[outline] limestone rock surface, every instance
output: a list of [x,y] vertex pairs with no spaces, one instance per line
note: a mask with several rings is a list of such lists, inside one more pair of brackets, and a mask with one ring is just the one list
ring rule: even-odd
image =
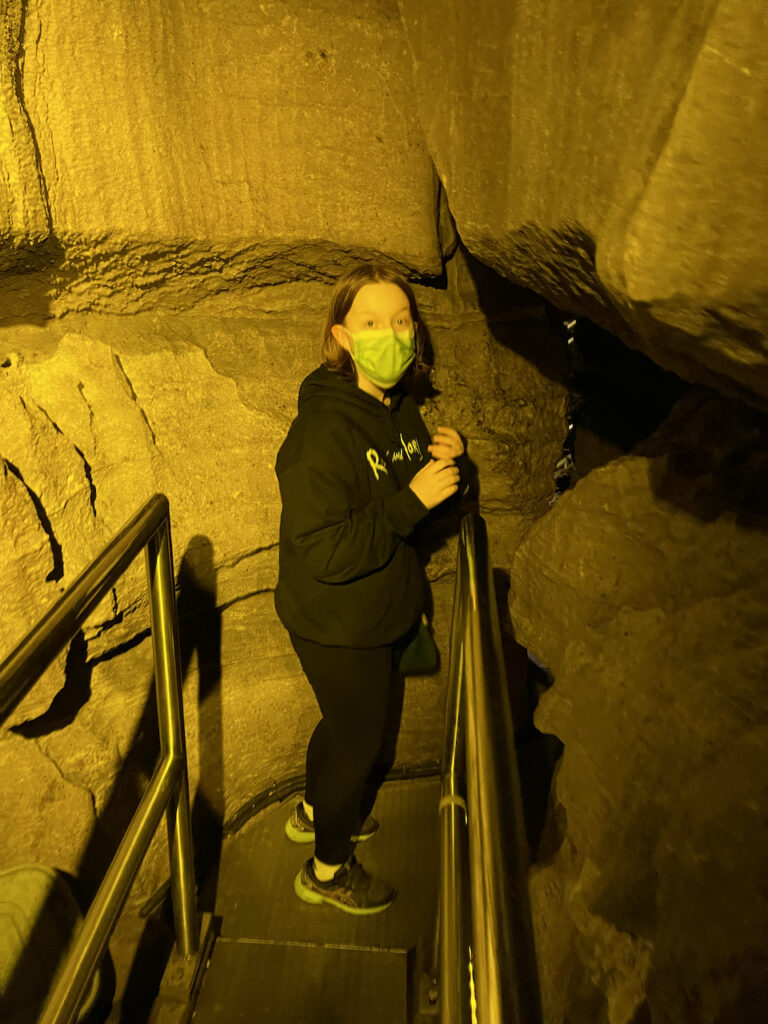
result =
[[26,4],[21,0],[5,0],[0,11],[0,272],[30,268],[30,251],[49,236],[49,223],[45,187],[40,175],[36,139],[25,105],[21,85],[23,73],[23,39],[25,32]]
[[559,736],[565,748],[555,779],[548,829],[531,881],[547,1021],[623,1024],[641,1020],[696,1024],[706,1019],[724,1024],[759,1020],[768,987],[764,958],[768,909],[763,886],[768,848],[768,707],[764,686],[768,664],[768,588],[763,567],[768,563],[768,502],[764,484],[768,457],[768,427],[760,415],[707,394],[693,393],[678,406],[669,421],[633,454],[590,472],[532,528],[512,563],[511,614],[519,640],[552,670],[554,682],[535,712],[538,729]]
[[518,3],[398,0],[412,55],[421,122],[463,243],[482,261],[551,300],[557,307],[588,316],[679,375],[748,396],[768,396],[767,314],[766,304],[768,141],[768,67],[765,8],[748,0],[712,0],[671,5],[661,0],[629,8],[598,3]]
[[190,307],[203,298],[296,279],[329,281],[352,258],[382,254],[415,276],[438,277],[456,241],[452,214],[464,243],[481,260],[568,311],[585,314],[680,375],[759,402],[768,396],[766,360],[766,101],[765,12],[747,0],[715,0],[671,6],[659,0],[629,13],[592,2],[577,7],[518,4],[369,0],[351,14],[330,0],[297,6],[280,0],[245,8],[238,1],[152,4],[82,2],[70,8],[44,0],[3,7],[0,142],[4,195],[0,200],[0,270],[0,314],[9,320],[96,309],[110,311]]
[[3,829],[2,848],[2,867],[35,863],[44,864],[77,874],[82,851],[78,843],[71,840],[73,836],[87,836],[94,829],[95,817],[91,795],[86,788],[66,778],[36,745],[5,730],[0,737],[0,767],[2,771],[4,811],[8,825]]
[[[511,575],[511,614],[517,636],[556,676],[537,712],[537,724],[566,745],[532,886],[547,1024],[753,1024],[765,1004],[766,748],[766,428],[758,414],[709,395],[692,397],[645,446],[588,474],[549,510],[565,423],[564,364],[540,298],[589,317],[682,375],[756,402],[766,399],[766,95],[765,10],[744,0],[623,5],[366,0],[361,4],[167,0],[161,4],[7,0],[0,19],[0,659],[151,494],[166,492],[171,506],[195,835],[209,838],[257,793],[300,771],[317,709],[273,606],[280,508],[273,460],[293,416],[299,380],[314,367],[332,277],[357,258],[381,255],[411,275],[436,354],[435,392],[423,405],[428,425],[455,425],[468,439],[496,567]],[[157,751],[144,568],[139,558],[0,733],[0,768],[13,827],[0,838],[0,867],[26,860],[51,864],[95,885],[150,777]],[[397,755],[400,764],[434,761],[440,751],[445,673],[407,685]],[[436,636],[446,651],[458,505],[428,539]],[[153,844],[132,898],[144,900],[168,872],[161,834]],[[503,287],[478,259],[509,279]]]
[[[0,636],[0,648],[6,656],[36,623],[40,615],[41,601],[52,600],[56,597],[55,570],[56,548],[41,521],[31,493],[16,473],[16,467],[4,460],[0,465],[0,519],[4,526],[0,538],[0,587],[3,594],[15,596],[4,605]],[[58,660],[49,668],[19,709],[19,715],[29,716],[45,709],[63,682],[63,661]]]
[[[51,308],[132,311],[162,303],[167,308],[192,305],[205,294],[299,279],[329,280],[354,258],[380,252],[414,274],[438,276],[443,268],[437,180],[416,117],[408,57],[395,2],[368,0],[351,12],[330,0],[299,5],[279,0],[248,6],[236,0],[151,4],[86,2],[70,5],[34,0],[24,6],[23,98],[36,138],[53,233],[62,249],[59,272],[51,283]],[[33,189],[32,167],[25,172],[24,189]]]
[[[306,743],[317,719],[316,704],[274,608],[280,504],[273,462],[295,412],[299,383],[316,365],[330,286],[306,282],[255,291],[250,297],[214,297],[192,313],[72,314],[42,327],[19,325],[0,329],[0,446],[3,512],[12,528],[2,532],[4,593],[15,594],[13,608],[3,615],[2,659],[142,503],[157,491],[169,496],[178,598],[189,762],[195,826],[204,838],[207,824],[231,820],[244,805],[277,781],[303,773]],[[445,287],[417,286],[418,303],[434,347],[436,394],[423,403],[427,426],[454,425],[465,435],[478,472],[480,507],[507,532],[506,552],[548,506],[564,427],[565,389],[553,378],[562,370],[560,341],[548,333],[541,302],[498,279],[497,307],[481,303],[469,262],[458,252],[447,268]],[[113,849],[151,774],[157,749],[145,575],[140,557],[93,614],[41,690],[34,690],[12,718],[25,744],[16,748],[18,784],[41,753],[92,800],[96,822],[70,836],[89,878],[97,877],[104,849]],[[401,765],[436,762],[441,751],[444,672],[432,678],[408,680],[396,757]],[[463,507],[458,505],[427,540],[435,631],[446,653],[455,560],[454,536]],[[137,884],[136,898],[145,898],[161,880],[165,856],[158,840]],[[551,368],[550,378],[535,369],[525,356],[533,349]],[[524,466],[515,473],[517,453],[526,453]],[[0,864],[11,853],[0,844]]]

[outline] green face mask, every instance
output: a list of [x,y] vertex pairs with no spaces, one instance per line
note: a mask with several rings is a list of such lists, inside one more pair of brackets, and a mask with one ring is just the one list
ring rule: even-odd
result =
[[356,364],[373,383],[385,389],[392,387],[399,381],[415,357],[414,333],[412,328],[396,332],[390,329],[360,331],[350,335],[353,342],[353,357]]

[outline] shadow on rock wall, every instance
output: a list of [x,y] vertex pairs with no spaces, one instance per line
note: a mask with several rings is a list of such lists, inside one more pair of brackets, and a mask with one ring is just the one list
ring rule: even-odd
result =
[[501,641],[513,721],[519,778],[530,860],[534,862],[555,852],[564,838],[565,824],[560,815],[554,813],[551,820],[547,819],[552,783],[557,764],[564,746],[555,736],[539,732],[534,725],[533,717],[540,694],[554,682],[553,677],[530,658],[527,650],[517,642],[510,614],[509,594],[511,586],[510,574],[505,570],[493,569],[493,581],[500,627]]
[[668,420],[653,437],[637,448],[635,454],[651,458],[651,484],[656,495],[665,502],[687,512],[703,522],[710,523],[725,515],[739,526],[765,531],[768,527],[768,416],[739,402],[724,399],[713,392],[696,390],[677,406]]
[[56,294],[62,288],[65,250],[55,237],[50,237],[37,248],[21,254],[15,253],[12,267],[4,267],[0,257],[0,328],[21,324],[42,326],[53,317],[51,306]]

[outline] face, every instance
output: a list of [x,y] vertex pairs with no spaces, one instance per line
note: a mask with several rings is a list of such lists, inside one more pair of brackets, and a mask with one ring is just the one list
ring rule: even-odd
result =
[[362,286],[357,293],[342,325],[335,325],[332,329],[334,337],[346,350],[351,352],[352,346],[350,335],[360,331],[371,330],[391,329],[397,332],[414,329],[408,298],[399,286],[390,282],[374,282]]

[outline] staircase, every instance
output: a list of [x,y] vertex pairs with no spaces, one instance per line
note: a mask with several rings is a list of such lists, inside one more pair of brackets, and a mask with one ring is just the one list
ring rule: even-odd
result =
[[[160,734],[160,758],[147,788],[49,992],[38,993],[45,1004],[38,1024],[74,1024],[143,858],[164,815],[168,819],[175,948],[151,1016],[155,1024],[217,1021],[238,1024],[426,1024],[435,1014],[425,970],[431,958],[439,882],[441,891],[440,992],[442,1019],[460,1024],[479,1018],[491,1024],[539,1024],[542,1018],[534,940],[527,893],[528,856],[509,696],[485,524],[479,516],[468,512],[461,522],[451,637],[442,778],[393,781],[383,786],[375,809],[383,827],[359,853],[364,866],[394,883],[400,898],[379,916],[355,917],[330,907],[303,904],[293,893],[293,880],[313,847],[292,844],[282,832],[292,801],[265,810],[224,842],[220,862],[198,904],[195,891],[169,510],[165,496],[156,494],[123,528],[0,666],[0,725],[9,717],[48,665],[76,633],[138,553],[146,549]],[[210,907],[222,925],[215,945]]]
[[221,925],[192,1019],[197,1024],[414,1024],[432,1019],[427,1000],[419,995],[434,933],[438,885],[440,780],[418,779],[386,783],[380,792],[374,812],[382,824],[378,833],[355,851],[366,869],[391,881],[399,893],[396,902],[383,913],[359,918],[330,907],[305,905],[294,893],[293,880],[314,846],[291,843],[282,830],[296,797],[269,809],[247,823],[236,835],[225,839],[216,883],[215,912]]

